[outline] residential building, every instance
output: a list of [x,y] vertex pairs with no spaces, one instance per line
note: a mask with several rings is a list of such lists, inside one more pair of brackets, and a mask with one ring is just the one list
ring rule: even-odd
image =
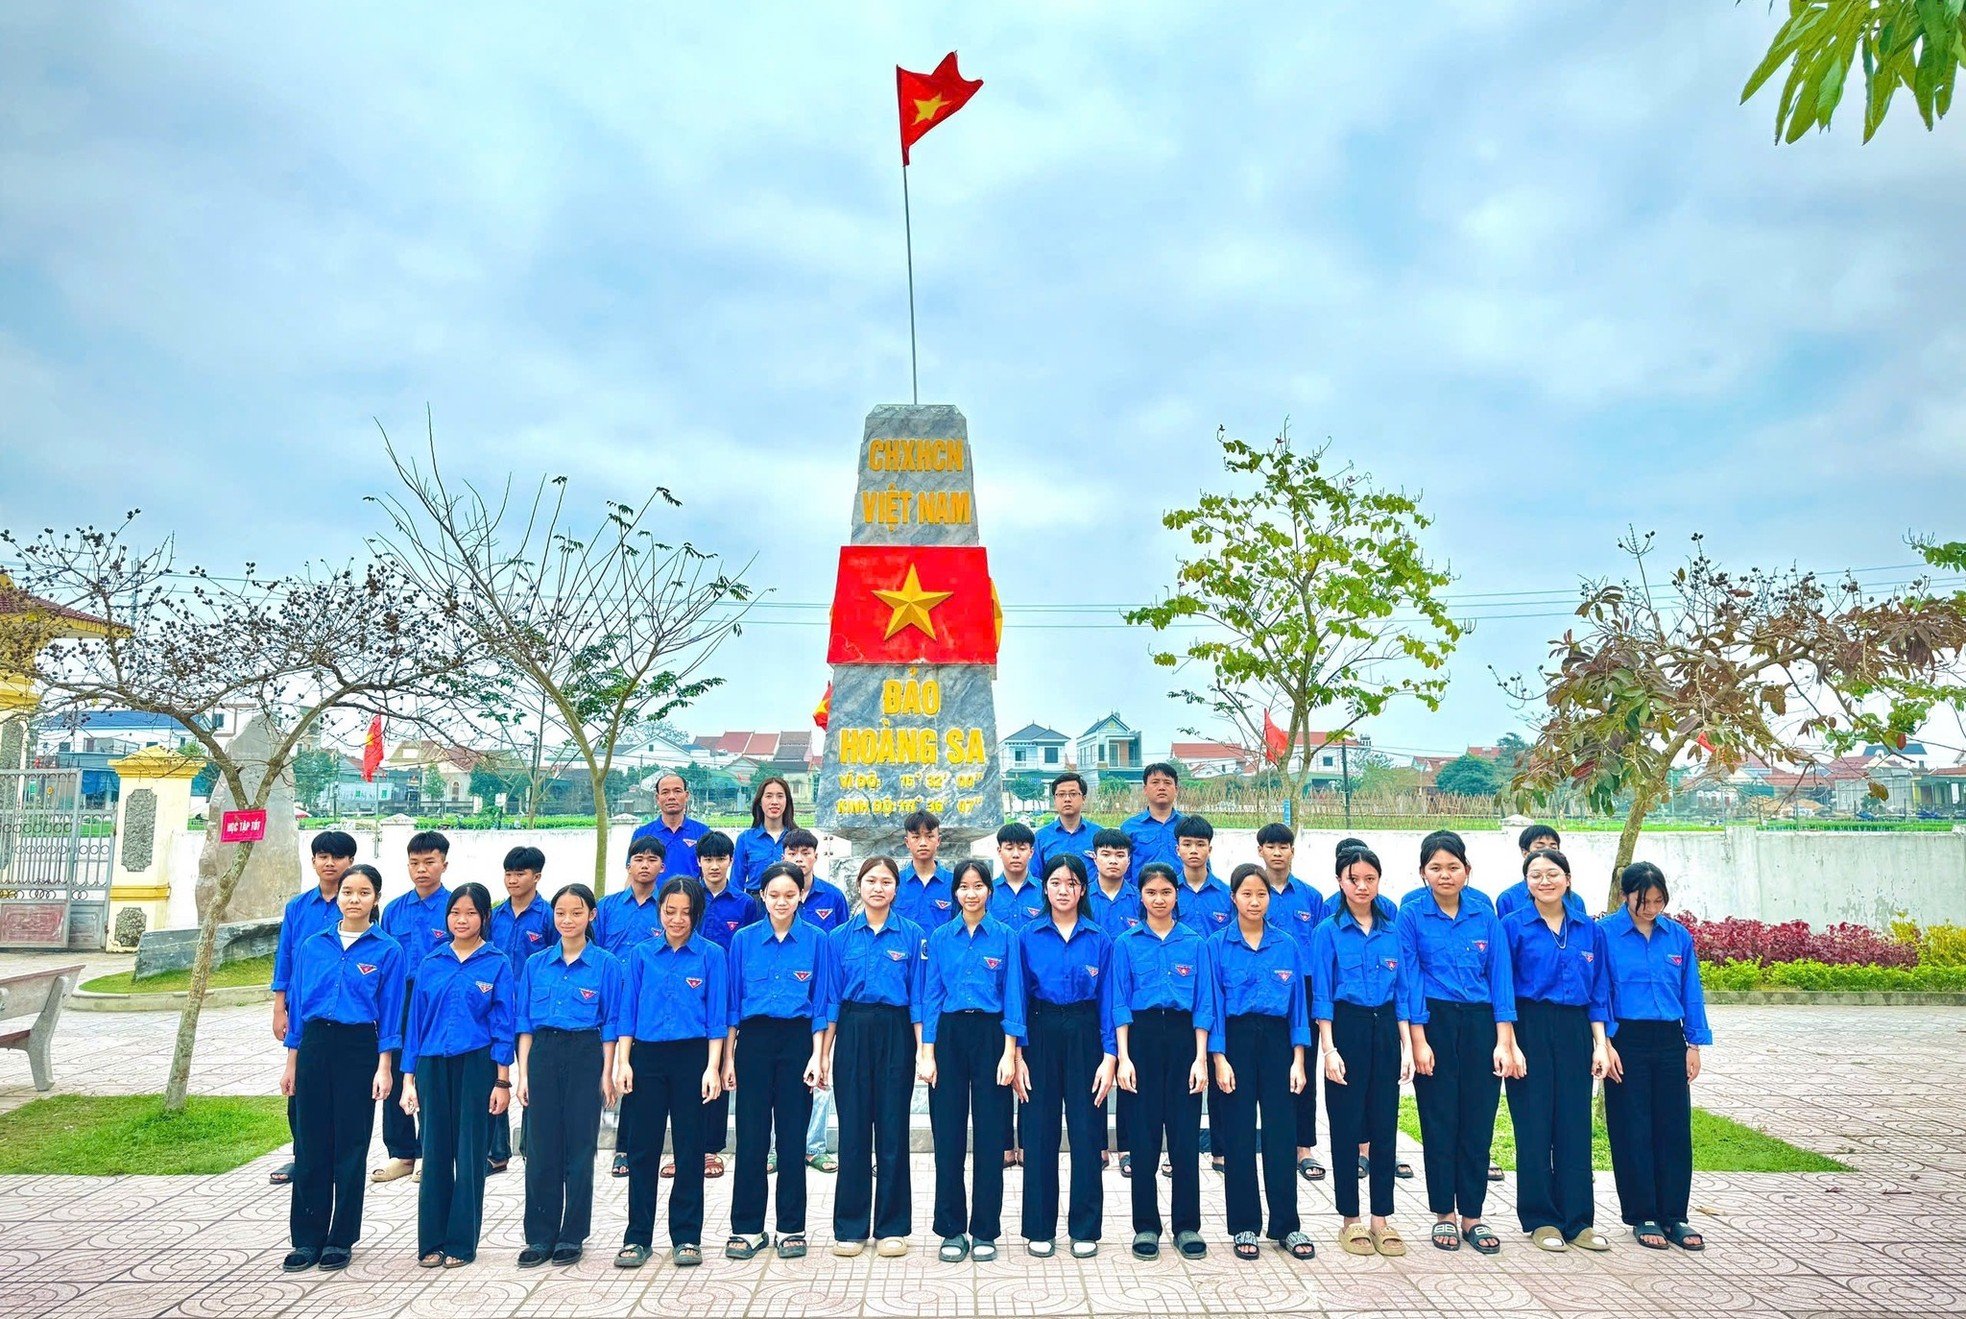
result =
[[1096,722],[1075,740],[1075,767],[1094,782],[1102,775],[1110,775],[1136,782],[1140,780],[1143,766],[1141,733],[1126,724],[1115,711]]
[[1063,734],[1043,725],[1032,723],[1001,740],[1000,746],[1001,767],[1004,774],[1021,773],[1055,774],[1070,766],[1067,750],[1070,740]]

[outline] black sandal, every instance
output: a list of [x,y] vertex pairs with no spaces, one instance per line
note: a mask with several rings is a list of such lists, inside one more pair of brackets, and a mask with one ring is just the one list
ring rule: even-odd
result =
[[807,1253],[807,1241],[803,1232],[781,1235],[777,1243],[776,1254],[780,1260],[790,1260],[804,1258]]
[[269,1174],[269,1184],[276,1185],[287,1185],[291,1183],[294,1174],[295,1166],[294,1162],[290,1161],[281,1165]]
[[625,1153],[616,1153],[613,1157],[610,1173],[613,1178],[624,1178],[630,1175],[629,1159]]
[[1704,1239],[1702,1234],[1691,1228],[1689,1223],[1682,1221],[1665,1225],[1664,1232],[1666,1238],[1681,1249],[1690,1253],[1696,1253],[1704,1250]]
[[671,1255],[674,1267],[694,1267],[702,1264],[703,1258],[700,1247],[693,1243],[675,1246]]
[[1297,1171],[1307,1182],[1316,1182],[1324,1180],[1327,1174],[1322,1164],[1314,1157],[1305,1157],[1297,1161]]
[[742,1234],[733,1234],[727,1238],[724,1253],[727,1260],[746,1261],[753,1259],[761,1251],[770,1245],[770,1234],[760,1233],[756,1241]]
[[1233,1237],[1233,1250],[1237,1258],[1246,1261],[1254,1261],[1259,1258],[1260,1250],[1256,1233],[1252,1232],[1239,1232]]
[[1631,1231],[1640,1246],[1647,1249],[1662,1251],[1670,1249],[1664,1229],[1657,1221],[1646,1220],[1632,1226]]
[[1310,1237],[1300,1230],[1291,1232],[1278,1241],[1278,1245],[1298,1260],[1313,1260],[1316,1256],[1316,1248]]
[[638,1269],[644,1266],[652,1254],[650,1247],[641,1245],[627,1245],[620,1249],[614,1257],[614,1266],[618,1268],[631,1269]]
[[1443,1251],[1458,1251],[1461,1245],[1462,1238],[1459,1230],[1452,1221],[1437,1221],[1431,1228],[1430,1239],[1433,1246]]
[[1396,1161],[1395,1168],[1395,1177],[1399,1179],[1413,1179],[1415,1175],[1414,1169],[1408,1161]]
[[1490,1256],[1498,1254],[1501,1248],[1499,1237],[1484,1223],[1477,1223],[1462,1231],[1462,1237],[1479,1255]]

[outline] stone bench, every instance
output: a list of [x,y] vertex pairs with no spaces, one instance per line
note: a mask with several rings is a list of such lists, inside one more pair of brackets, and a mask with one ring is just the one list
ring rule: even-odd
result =
[[78,964],[0,977],[0,1047],[27,1051],[35,1088],[43,1093],[53,1088],[49,1051],[63,1005],[78,984],[84,967]]

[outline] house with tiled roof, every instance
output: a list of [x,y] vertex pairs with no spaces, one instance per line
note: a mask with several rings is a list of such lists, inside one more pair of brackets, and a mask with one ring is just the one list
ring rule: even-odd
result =
[[1017,773],[1057,774],[1071,765],[1068,749],[1070,741],[1062,732],[1034,722],[1001,739],[999,752],[1002,771],[1006,774]]

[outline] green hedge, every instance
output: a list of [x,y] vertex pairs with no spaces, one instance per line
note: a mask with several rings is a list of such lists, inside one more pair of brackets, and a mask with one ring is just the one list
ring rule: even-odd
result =
[[1709,989],[1745,991],[1768,989],[1868,992],[1966,992],[1966,966],[1921,965],[1907,969],[1857,965],[1830,965],[1815,961],[1798,961],[1765,965],[1744,961],[1732,961],[1702,968],[1703,983]]

